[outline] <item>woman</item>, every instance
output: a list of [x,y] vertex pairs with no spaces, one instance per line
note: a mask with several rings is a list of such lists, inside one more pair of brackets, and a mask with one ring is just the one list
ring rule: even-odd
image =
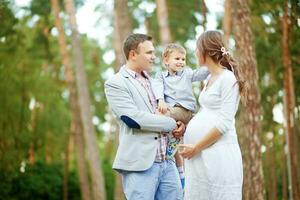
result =
[[199,111],[188,124],[184,138],[184,144],[180,146],[180,153],[185,158],[186,180],[185,200],[198,200],[202,199],[217,200],[238,200],[242,199],[243,170],[241,153],[237,138],[235,127],[235,115],[238,108],[240,97],[243,99],[245,91],[244,83],[241,78],[237,64],[225,48],[221,34],[216,31],[206,31],[198,38],[196,54],[197,55],[199,64],[207,66],[210,72],[207,83],[199,96],[201,107]]

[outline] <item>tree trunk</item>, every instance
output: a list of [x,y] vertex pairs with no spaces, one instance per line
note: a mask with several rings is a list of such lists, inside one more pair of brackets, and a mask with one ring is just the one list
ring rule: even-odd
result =
[[76,72],[76,83],[78,91],[79,103],[81,119],[82,120],[84,137],[86,144],[87,152],[87,156],[89,164],[91,175],[93,196],[94,200],[106,200],[106,193],[104,183],[104,178],[103,176],[99,153],[97,145],[97,140],[93,124],[92,123],[92,114],[90,109],[91,107],[90,99],[88,90],[88,86],[84,69],[83,57],[80,43],[79,34],[77,28],[76,20],[75,15],[75,9],[74,5],[73,0],[65,0],[65,7],[69,17],[70,27],[72,31],[72,42],[74,61]]
[[224,5],[224,12],[223,25],[224,37],[225,47],[229,48],[229,43],[232,27],[232,18],[231,1],[233,0],[225,0]]
[[[70,131],[67,136],[67,140],[66,138],[67,143],[65,147],[64,169],[63,186],[63,200],[68,200],[68,185],[69,173],[69,169],[70,155],[72,143],[72,139],[71,128]],[[71,125],[72,127],[72,124]]]
[[206,5],[205,0],[202,0],[201,3],[201,13],[203,17],[203,19],[201,23],[201,26],[202,24],[204,30],[208,29],[206,28],[207,22],[207,12],[208,10]]
[[35,153],[34,146],[34,142],[31,142],[29,146],[28,156],[29,155],[28,161],[30,165],[33,165],[35,162]]
[[282,200],[288,200],[288,178],[287,178],[288,176],[286,164],[287,162],[287,156],[285,152],[285,144],[282,152],[283,169],[282,170]]
[[[275,141],[276,135],[275,130],[273,130],[272,147],[268,147],[270,148],[270,166],[270,181],[271,179],[270,185],[271,183],[269,199],[272,200],[276,200],[278,199],[277,190],[277,182],[276,167],[277,169],[276,160],[276,139]],[[273,127],[275,127],[274,125]]]
[[114,35],[113,41],[113,45],[116,57],[116,61],[114,69],[116,73],[118,71],[121,65],[125,63],[125,58],[123,54],[123,43],[127,36],[129,36],[132,31],[132,25],[131,20],[128,14],[129,13],[128,8],[128,0],[115,0],[114,3],[114,22],[113,24],[114,28],[113,37]]
[[74,136],[74,141],[76,149],[76,155],[79,178],[81,193],[81,199],[84,200],[88,200],[92,199],[91,193],[90,188],[91,190],[91,187],[88,175],[88,170],[86,161],[85,156],[85,149],[82,124],[80,117],[79,119],[80,115],[79,107],[77,105],[75,112],[77,117],[76,118],[77,121],[72,121],[71,132]]
[[[65,36],[63,26],[61,20],[59,16],[60,9],[59,7],[58,0],[51,0],[52,9],[54,13],[55,17],[55,24],[58,31],[60,51],[66,75],[65,77],[68,89],[70,92],[70,106],[72,115],[72,119],[70,131],[68,138],[72,139],[74,135],[74,139],[76,150],[76,155],[78,166],[78,170],[79,178],[81,193],[81,200],[90,200],[91,198],[90,186],[86,164],[84,149],[84,141],[82,135],[83,134],[82,123],[80,117],[80,113],[77,92],[76,93],[74,73],[71,66],[70,57],[67,51]],[[66,156],[67,161],[68,160],[68,156]],[[67,190],[67,188],[64,189]]]
[[[114,0],[114,24],[113,22],[114,29],[113,35],[114,35],[113,41],[113,45],[116,57],[114,68],[114,71],[117,72],[119,71],[121,65],[125,64],[125,58],[123,52],[123,43],[126,38],[132,31],[132,25],[130,16],[127,14],[129,13],[128,8],[128,0]],[[109,132],[110,136],[106,148],[110,148],[113,146],[110,144],[114,144],[114,146],[118,146],[118,139],[119,133],[118,135],[119,130],[117,122],[111,117],[112,120],[110,120],[111,128]],[[125,198],[122,187],[122,182],[121,177],[119,173],[115,172],[115,183],[114,200],[124,200]],[[112,113],[109,109],[108,113],[112,116]]]
[[169,24],[168,14],[168,10],[166,0],[156,0],[157,12],[157,19],[159,25],[160,41],[162,45],[167,44],[171,42],[172,41],[170,29]]
[[[35,142],[33,141],[31,141],[29,146],[28,155],[28,161],[30,165],[33,165],[35,162],[35,144],[34,146]],[[36,127],[37,111],[35,106],[32,110],[31,117],[31,126],[34,134],[34,132]]]
[[283,51],[284,80],[284,111],[285,121],[284,125],[285,125],[287,141],[288,151],[287,159],[288,163],[290,198],[294,200],[300,200],[299,188],[299,184],[297,166],[297,152],[295,144],[295,119],[294,115],[295,105],[295,99],[293,77],[293,73],[291,64],[291,60],[289,50],[289,25],[290,21],[289,16],[290,10],[289,12],[288,0],[285,1],[284,9],[285,11],[282,20],[282,25],[283,35],[282,39]]
[[265,195],[264,188],[264,183],[262,167],[261,152],[260,150],[261,146],[260,136],[261,126],[260,121],[261,113],[260,102],[261,98],[258,86],[258,76],[255,49],[253,45],[253,35],[251,27],[250,11],[247,0],[235,0],[235,27],[234,25],[235,30],[236,48],[240,62],[240,66],[242,70],[243,76],[247,78],[249,89],[247,97],[246,96],[248,102],[247,106],[242,106],[241,111],[243,127],[242,133],[240,135],[244,164],[244,176],[243,199],[248,200],[256,199],[257,200],[263,200]]

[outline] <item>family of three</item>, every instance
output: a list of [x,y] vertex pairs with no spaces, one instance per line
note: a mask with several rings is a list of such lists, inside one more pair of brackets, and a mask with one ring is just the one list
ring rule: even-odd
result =
[[[211,200],[242,200],[242,191],[243,175],[242,158],[235,128],[235,116],[241,98],[244,94],[244,83],[239,72],[238,65],[224,46],[222,34],[217,31],[205,31],[197,40],[196,54],[200,66],[193,70],[185,66],[186,62],[186,50],[178,44],[170,44],[163,50],[162,61],[167,70],[158,73],[153,78],[149,76],[155,59],[155,51],[151,37],[143,34],[132,34],[124,41],[123,50],[126,58],[126,62],[115,75],[105,82],[105,92],[108,103],[120,124],[119,143],[113,166],[122,176],[123,190],[127,200],[198,200],[202,199]],[[200,109],[196,113],[196,102],[193,95],[192,82],[206,80],[205,85],[199,96]]]

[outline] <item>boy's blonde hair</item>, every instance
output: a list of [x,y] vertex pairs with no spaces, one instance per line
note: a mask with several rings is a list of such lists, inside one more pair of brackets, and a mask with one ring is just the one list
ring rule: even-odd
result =
[[186,54],[186,50],[181,45],[174,43],[169,43],[171,44],[167,44],[162,54],[162,58],[163,60],[167,58],[168,58],[169,55],[174,52],[179,52],[185,54]]

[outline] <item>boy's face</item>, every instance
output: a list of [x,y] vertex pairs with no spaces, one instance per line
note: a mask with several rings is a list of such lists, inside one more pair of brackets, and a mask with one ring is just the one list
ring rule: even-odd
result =
[[182,71],[186,64],[186,54],[178,51],[173,51],[166,59],[165,57],[164,64],[167,66],[168,70],[171,74],[175,74],[177,72]]

